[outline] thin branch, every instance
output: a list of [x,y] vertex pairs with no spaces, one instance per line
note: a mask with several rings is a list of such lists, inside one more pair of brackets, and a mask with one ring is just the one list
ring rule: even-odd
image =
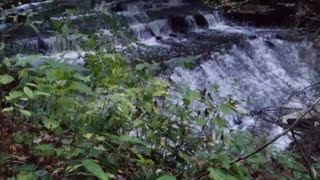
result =
[[320,98],[318,98],[313,104],[312,106],[305,111],[299,119],[295,120],[296,121],[292,124],[284,131],[269,141],[263,145],[255,151],[251,153],[244,156],[241,156],[236,159],[229,164],[233,164],[240,161],[245,160],[255,155],[263,150],[267,147],[272,144],[280,138],[285,135],[295,127],[303,118],[306,115],[312,110],[314,109],[316,105],[320,102]]
[[303,162],[304,160],[305,165],[307,168],[311,179],[314,180],[315,178],[314,174],[312,170],[312,167],[310,163],[307,159],[306,155],[304,154],[303,150],[300,145],[296,138],[295,134],[293,130],[289,131],[291,132],[293,140],[294,140],[294,142],[296,145],[301,155]]

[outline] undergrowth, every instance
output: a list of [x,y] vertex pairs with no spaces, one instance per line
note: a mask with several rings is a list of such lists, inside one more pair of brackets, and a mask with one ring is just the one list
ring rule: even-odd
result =
[[[219,104],[213,103],[211,98],[199,91],[192,91],[186,88],[182,89],[183,99],[175,104],[168,100],[172,98],[169,92],[170,83],[166,81],[155,77],[148,64],[129,65],[121,56],[114,54],[107,54],[99,51],[92,55],[85,56],[86,65],[82,67],[50,61],[44,61],[35,66],[28,61],[17,57],[5,59],[1,65],[2,73],[0,77],[1,89],[1,134],[0,177],[15,179],[51,179],[70,178],[131,179],[240,179],[261,178],[276,179],[290,177],[297,179],[309,179],[307,171],[289,152],[278,152],[269,147],[257,155],[244,161],[232,163],[239,156],[253,151],[266,140],[254,138],[249,132],[241,132],[230,129],[223,119],[224,115],[236,110],[237,102],[227,99]],[[195,101],[200,102],[206,106],[205,111],[195,113],[189,106]]]

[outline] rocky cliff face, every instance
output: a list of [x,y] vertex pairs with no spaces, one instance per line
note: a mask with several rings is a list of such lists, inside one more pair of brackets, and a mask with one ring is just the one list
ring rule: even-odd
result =
[[228,17],[240,21],[247,21],[259,26],[271,26],[294,27],[305,28],[310,29],[314,29],[319,27],[319,21],[317,17],[320,13],[320,6],[319,1],[311,0],[281,0],[279,1],[249,1],[246,3],[235,4],[233,7],[227,6],[225,7]]

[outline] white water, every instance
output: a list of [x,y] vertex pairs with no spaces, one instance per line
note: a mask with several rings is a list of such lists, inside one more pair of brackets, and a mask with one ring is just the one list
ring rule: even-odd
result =
[[[280,102],[295,91],[301,90],[311,84],[317,75],[312,66],[316,64],[316,54],[312,47],[311,43],[306,42],[300,43],[292,43],[275,39],[268,40],[264,38],[260,37],[253,40],[248,40],[240,45],[234,45],[232,48],[221,53],[213,53],[207,62],[201,64],[193,70],[186,69],[181,67],[176,67],[171,77],[174,83],[178,86],[186,85],[195,90],[206,88],[213,96],[217,102],[221,101],[223,97],[230,97],[242,103],[240,108],[244,112],[270,106],[277,106],[282,103]],[[246,129],[254,125],[255,122],[252,118],[243,120],[242,128]],[[274,136],[280,132],[281,128],[272,125],[269,135]],[[229,118],[229,125],[232,127],[239,127],[233,117]],[[283,149],[287,144],[287,138],[279,142],[278,147]],[[212,86],[216,84],[219,85],[219,92],[214,94]],[[299,105],[299,102],[293,102],[292,105]]]
[[201,30],[198,26],[194,18],[192,18],[194,17],[190,15],[186,17],[186,20],[192,31],[196,32],[200,32]]
[[80,49],[77,44],[76,40],[74,38],[70,37],[66,38],[58,36],[52,36],[50,37],[38,38],[30,40],[30,39],[23,41],[25,48],[26,49],[30,51],[35,52],[46,54],[58,53],[59,52],[67,50]]
[[[166,8],[179,6],[186,5],[180,0],[172,0],[167,4],[158,4],[158,6],[151,6],[148,8],[142,7],[142,5],[138,3],[127,4],[126,10],[118,12],[118,14],[124,16],[128,23],[130,28],[135,36],[141,43],[152,46],[157,45],[161,45],[161,40],[170,39],[176,39],[170,37],[170,34],[174,34],[177,33],[173,31],[170,22],[170,18],[164,19],[152,19],[147,15],[147,11],[151,11],[157,9],[163,10],[165,15]],[[240,27],[230,26],[226,24],[220,12],[216,11],[210,12],[205,12],[199,11],[199,13],[187,15],[184,19],[187,25],[188,32],[192,32],[201,33],[208,29],[217,31],[235,33],[244,32],[244,29]],[[202,16],[205,20],[208,26],[199,25],[195,19],[194,15]]]
[[[198,25],[194,14],[186,15],[184,19],[187,25],[186,40],[187,41],[189,32],[214,34],[218,32],[224,35],[237,34],[241,34],[245,37],[250,35],[258,38],[243,40],[241,43],[220,52],[212,52],[209,58],[204,62],[194,69],[186,69],[182,67],[176,67],[170,78],[176,85],[176,88],[182,87],[186,85],[193,90],[205,89],[213,95],[216,102],[222,101],[224,97],[230,97],[242,103],[238,108],[244,113],[268,106],[277,106],[281,105],[281,101],[287,97],[292,93],[300,90],[311,84],[316,79],[317,73],[312,69],[315,64],[316,56],[311,43],[307,42],[290,42],[273,38],[271,34],[265,29],[259,29],[252,27],[239,26],[224,20],[223,16],[218,11],[210,12],[201,12],[197,15],[202,15],[208,26]],[[145,10],[138,10],[137,5],[130,10],[121,14],[130,19],[129,26],[133,31],[139,41],[145,44],[152,46],[159,45],[163,39],[175,39],[174,37],[170,37],[170,33],[175,33],[170,26],[170,19],[153,19],[148,16]],[[246,130],[256,124],[256,119],[250,117],[240,118],[241,123],[239,124],[239,114],[232,114],[225,117],[230,127],[235,129]],[[256,125],[267,131],[265,133],[271,137],[281,133],[282,129],[277,126],[260,122]],[[275,144],[278,148],[283,149],[288,145],[289,141],[288,137],[284,137]],[[176,102],[181,98],[179,90],[172,89],[172,94],[176,95]],[[300,102],[291,102],[290,107],[301,108]],[[215,84],[219,85],[219,93],[214,93],[212,89]],[[201,109],[202,105],[196,104],[194,108]],[[271,29],[271,31],[278,31],[278,29]],[[172,3],[177,6],[180,3]],[[264,36],[260,36],[261,32]]]

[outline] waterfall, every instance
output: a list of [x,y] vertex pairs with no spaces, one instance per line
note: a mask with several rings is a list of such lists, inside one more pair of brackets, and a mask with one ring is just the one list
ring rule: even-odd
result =
[[[270,106],[277,107],[281,105],[281,101],[296,91],[301,90],[311,84],[316,78],[317,74],[314,68],[316,64],[316,54],[311,42],[305,42],[299,43],[289,42],[277,39],[271,39],[260,37],[253,40],[247,40],[241,44],[235,45],[230,49],[219,53],[216,52],[211,54],[207,61],[201,64],[193,70],[187,69],[180,67],[176,67],[170,79],[179,87],[186,85],[194,90],[205,89],[211,93],[217,102],[222,101],[221,97],[231,97],[243,103],[241,108],[245,112]],[[292,102],[290,106],[297,108],[302,108],[301,102]],[[214,85],[218,85],[220,90],[217,94],[211,90]],[[229,124],[232,126],[236,124],[236,119],[229,119]],[[246,127],[252,126],[253,121],[246,121]]]
[[[166,39],[169,35],[171,31],[169,24],[167,19],[155,19],[151,20],[149,16],[147,14],[139,4],[128,4],[126,10],[124,11],[118,12],[118,14],[124,16],[124,17],[127,21],[129,25],[129,27],[138,40],[145,44],[151,45],[155,45],[158,38],[159,39]],[[150,7],[153,8],[153,6]]]
[[203,15],[206,20],[208,24],[208,28],[210,29],[214,29],[218,26],[220,25],[224,25],[225,24],[222,16],[220,12],[216,11],[213,12],[209,14],[203,14]]
[[208,29],[223,30],[229,27],[224,25],[225,24],[221,13],[217,11],[211,12],[206,11],[206,12],[193,13],[188,15],[182,14],[184,15],[167,15],[167,17],[163,19],[154,19],[149,16],[147,12],[155,9],[158,11],[162,9],[162,8],[179,6],[183,5],[182,0],[169,0],[167,5],[161,3],[156,5],[154,4],[144,6],[136,2],[123,5],[117,5],[122,8],[117,13],[122,16],[126,19],[129,26],[136,38],[141,42],[148,45],[159,45],[158,41],[165,40],[171,38],[170,34],[178,33],[182,33],[195,32],[200,33]]
[[53,53],[57,53],[62,51],[69,50],[79,49],[75,39],[71,37],[67,38],[62,37],[58,36],[51,36],[53,37],[39,38],[38,38],[30,40],[26,40],[23,42],[26,50],[38,53],[48,54]]
[[[239,108],[241,112],[248,113],[248,112],[266,107],[278,107],[282,105],[281,103],[293,93],[301,90],[315,82],[318,75],[315,69],[317,57],[311,43],[306,41],[302,42],[289,42],[277,39],[271,39],[260,37],[253,40],[248,40],[227,50],[220,52],[214,52],[208,57],[206,62],[202,63],[192,70],[180,67],[176,67],[170,78],[176,85],[177,88],[187,86],[194,90],[206,89],[211,95],[217,103],[222,102],[224,97],[231,97],[241,103]],[[235,113],[225,117],[230,127],[245,130],[253,126],[260,126],[266,130],[271,137],[280,133],[283,130],[278,126],[269,124],[267,125],[261,122],[257,124],[254,118],[248,118],[240,120],[239,126],[239,116]],[[302,108],[305,106],[297,99],[285,106],[292,108]],[[279,148],[283,149],[287,146],[289,142],[288,138],[283,138],[275,145]],[[179,99],[179,90],[173,90],[173,92]],[[219,87],[218,93],[213,90],[215,86]]]
[[193,16],[190,15],[186,17],[186,20],[188,24],[192,31],[197,32],[201,31],[200,30],[200,29],[197,24]]

